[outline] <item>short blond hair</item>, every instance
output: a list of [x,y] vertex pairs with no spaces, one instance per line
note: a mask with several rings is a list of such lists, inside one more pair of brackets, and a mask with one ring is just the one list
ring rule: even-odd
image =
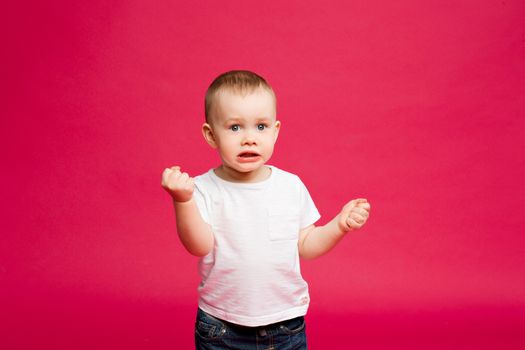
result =
[[275,95],[272,88],[264,78],[253,72],[246,70],[233,70],[224,73],[215,78],[206,91],[205,100],[205,112],[206,122],[209,122],[210,114],[216,93],[222,90],[229,90],[243,94],[250,93],[261,87],[268,90],[273,96],[275,102],[276,100]]

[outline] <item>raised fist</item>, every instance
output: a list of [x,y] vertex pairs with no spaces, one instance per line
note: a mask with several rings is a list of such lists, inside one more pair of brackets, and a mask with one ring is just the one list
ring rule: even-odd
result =
[[344,232],[361,228],[366,222],[369,216],[370,209],[371,209],[370,205],[366,199],[355,199],[346,204],[343,208],[340,214],[339,225],[340,229]]
[[179,166],[175,166],[170,168],[166,168],[162,174],[162,178],[161,185],[172,197],[176,202],[186,202],[192,199],[194,188],[194,179],[190,177],[187,173],[181,172]]

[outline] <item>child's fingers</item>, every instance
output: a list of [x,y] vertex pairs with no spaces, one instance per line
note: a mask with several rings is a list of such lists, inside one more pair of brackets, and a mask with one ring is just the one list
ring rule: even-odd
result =
[[194,179],[190,177],[188,173],[180,171],[181,167],[179,166],[174,166],[169,168],[165,168],[162,175],[162,179],[161,186],[168,191],[173,198],[176,202],[186,202],[191,199],[193,194],[194,188]]
[[372,205],[371,207],[370,203],[366,202],[368,203],[362,203],[357,206],[366,210],[370,211],[371,208],[372,210]]
[[370,205],[366,199],[362,198],[358,198],[351,201],[346,204],[343,208],[341,212],[341,216],[344,221],[343,225],[347,227],[348,230],[361,228],[366,222],[369,216]]
[[357,198],[359,199],[354,199],[349,202],[348,202],[347,206],[354,207],[360,205],[362,205],[362,203],[367,203],[367,200],[363,198]]
[[180,175],[181,173],[180,168],[179,166],[175,166],[170,168],[172,174]]
[[349,217],[346,219],[346,223],[347,225],[350,229],[359,228],[363,225],[359,223],[354,219],[355,218]]
[[358,203],[356,206],[356,207],[361,208],[367,211],[370,211],[371,208],[370,203],[366,202],[367,203]]
[[169,183],[172,176],[174,172],[173,172],[172,168],[165,168],[162,174],[162,176],[161,185],[163,186]]
[[353,209],[353,208],[364,205],[366,202],[367,204],[367,200],[363,198],[360,198],[352,200],[346,204],[343,208],[343,212],[347,213]]
[[176,187],[183,188],[192,189],[194,184],[194,178],[190,177],[188,173],[184,172],[177,171],[177,172],[173,179],[171,179],[171,183]]
[[366,220],[366,216],[361,214],[357,212],[352,212],[349,217],[353,219],[355,221],[360,224],[363,224]]
[[177,178],[179,178],[182,174],[181,170],[180,172],[180,167],[178,166],[176,166],[171,168],[171,174]]
[[165,169],[162,175],[162,180],[161,185],[171,187],[178,182],[182,174],[180,171],[180,167],[178,166],[173,166],[175,167],[167,168]]
[[175,166],[170,168],[165,168],[163,172],[163,176],[169,176],[174,173],[176,173],[180,171],[180,167],[179,166]]
[[369,212],[363,208],[355,207],[352,211],[360,215],[365,218],[368,218],[369,214]]

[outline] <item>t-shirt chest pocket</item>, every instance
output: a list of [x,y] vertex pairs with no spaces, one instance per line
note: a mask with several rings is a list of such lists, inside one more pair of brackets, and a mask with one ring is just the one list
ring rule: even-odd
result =
[[298,209],[293,209],[289,207],[278,206],[278,207],[273,206],[268,208],[268,233],[270,241],[291,240],[297,240],[299,236],[299,213]]

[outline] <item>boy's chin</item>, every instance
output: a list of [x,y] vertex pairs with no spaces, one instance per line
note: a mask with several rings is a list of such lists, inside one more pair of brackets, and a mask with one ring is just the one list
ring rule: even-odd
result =
[[262,161],[256,162],[252,162],[246,163],[236,164],[233,166],[226,165],[222,165],[225,170],[237,173],[240,175],[247,175],[251,173],[255,173],[259,171],[262,171],[265,167],[265,162],[261,160]]
[[256,166],[252,165],[250,166],[236,167],[235,171],[239,173],[246,174],[252,173],[260,171],[264,168],[264,163],[261,164]]

